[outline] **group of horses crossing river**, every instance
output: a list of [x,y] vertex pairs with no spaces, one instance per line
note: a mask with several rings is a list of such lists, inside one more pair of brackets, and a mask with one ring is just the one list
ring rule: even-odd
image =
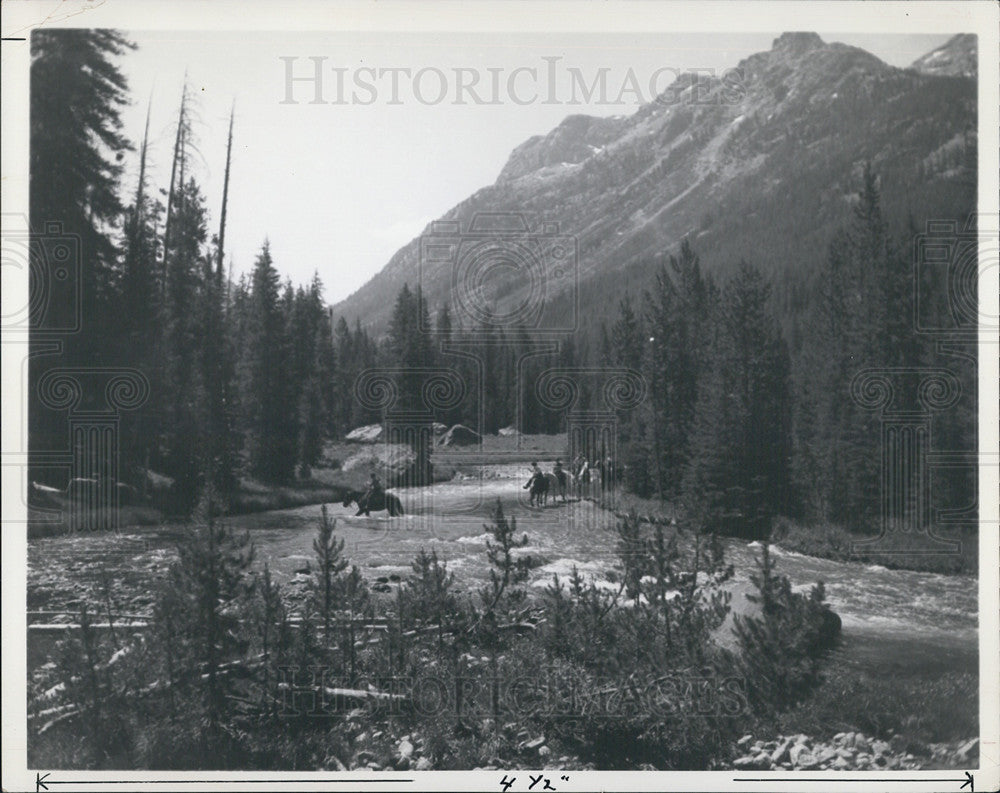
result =
[[[551,497],[554,503],[559,497],[564,504],[570,496],[578,500],[596,495],[614,481],[614,477],[608,475],[603,466],[575,463],[572,470],[564,469],[558,459],[551,471],[542,471],[536,462],[530,463],[529,477],[522,489],[528,491],[528,507],[545,507]],[[345,508],[357,505],[355,517],[370,516],[371,512],[387,511],[390,517],[404,516],[406,512],[400,498],[395,494],[382,488],[362,490],[348,490],[341,501]]]

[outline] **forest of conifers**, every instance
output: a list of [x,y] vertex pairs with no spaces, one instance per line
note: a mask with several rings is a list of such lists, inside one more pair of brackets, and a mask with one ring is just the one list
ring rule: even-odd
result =
[[[32,357],[31,389],[50,366],[134,367],[150,380],[150,397],[140,409],[122,417],[120,477],[130,482],[150,469],[172,477],[180,509],[191,509],[208,484],[224,496],[248,476],[269,484],[293,481],[320,461],[324,441],[381,418],[355,398],[354,383],[363,370],[376,366],[453,366],[471,385],[475,375],[467,361],[441,353],[440,340],[478,329],[453,327],[447,304],[429,306],[417,287],[399,292],[389,333],[376,338],[354,318],[330,317],[320,276],[301,286],[283,280],[264,239],[251,274],[233,278],[225,256],[225,198],[217,215],[206,203],[194,164],[188,100],[179,108],[170,185],[153,185],[146,177],[146,140],[129,141],[119,118],[129,90],[115,62],[133,45],[117,33],[104,30],[38,31],[32,36],[30,212],[34,230],[53,220],[80,239],[82,331],[66,337],[62,354]],[[904,379],[917,368],[947,369],[963,389],[958,403],[934,416],[934,448],[965,453],[976,449],[975,348],[967,341],[944,346],[914,331],[913,243],[926,218],[892,229],[881,211],[878,174],[869,166],[856,189],[853,219],[809,262],[802,262],[793,310],[778,305],[761,260],[768,252],[748,250],[740,265],[700,261],[695,245],[684,242],[662,254],[657,277],[633,294],[616,295],[618,309],[605,319],[596,312],[587,333],[562,340],[558,351],[516,364],[533,343],[530,329],[494,329],[495,344],[485,344],[484,384],[437,421],[494,432],[519,420],[522,433],[563,432],[565,417],[542,406],[534,390],[534,377],[552,366],[614,366],[638,370],[649,385],[645,403],[619,416],[620,467],[626,487],[638,495],[685,503],[705,516],[706,526],[746,536],[761,534],[775,514],[869,529],[880,515],[881,414],[852,393],[852,382],[861,370],[878,368]],[[951,468],[934,473],[933,507],[959,509],[976,501],[974,469]],[[56,416],[33,403],[30,419],[32,452],[56,448],[66,437]],[[916,385],[901,381],[894,396],[901,411],[921,409]],[[35,328],[64,327],[69,305],[53,304]],[[931,311],[943,318],[952,310],[947,294],[936,293]],[[135,167],[139,174],[135,191],[124,194],[124,174]]]

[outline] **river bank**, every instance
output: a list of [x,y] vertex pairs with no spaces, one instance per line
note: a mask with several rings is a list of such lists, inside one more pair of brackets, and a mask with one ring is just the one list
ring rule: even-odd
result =
[[[933,749],[936,744],[957,744],[978,733],[978,603],[970,577],[887,568],[883,566],[809,556],[779,546],[771,549],[778,570],[801,592],[822,580],[829,603],[843,622],[842,639],[823,668],[823,682],[800,703],[781,709],[767,731],[753,734],[754,741],[778,741],[782,736],[805,735],[816,745],[828,745],[837,733],[859,732],[874,740],[905,742],[902,762],[917,762],[924,768],[948,766],[950,754]],[[600,587],[617,588],[621,576],[616,550],[618,517],[589,500],[556,501],[543,508],[530,507],[521,485],[523,463],[511,463],[423,488],[397,491],[407,511],[403,518],[354,516],[355,510],[334,502],[327,506],[347,555],[368,582],[374,597],[393,601],[399,588],[412,574],[411,563],[419,550],[434,551],[455,577],[457,591],[468,597],[488,580],[486,522],[498,499],[530,544],[517,552],[532,558],[527,590],[538,598],[555,579],[565,584],[574,570]],[[110,612],[117,623],[149,616],[157,589],[166,579],[179,539],[191,530],[189,524],[173,523],[33,540],[28,546],[28,623],[74,622],[83,603],[96,613]],[[256,567],[267,565],[275,581],[284,587],[292,607],[305,596],[311,576],[312,545],[320,512],[318,504],[233,516],[223,521],[239,531],[248,531],[256,549]],[[746,613],[759,546],[727,539],[724,554],[736,571],[730,586],[733,612]],[[34,640],[29,641],[29,667],[45,663],[47,651]],[[491,759],[471,750],[460,762],[483,766]],[[568,754],[555,740],[549,744],[554,759]],[[532,762],[519,755],[501,758],[531,767]],[[747,755],[734,746],[733,759]]]

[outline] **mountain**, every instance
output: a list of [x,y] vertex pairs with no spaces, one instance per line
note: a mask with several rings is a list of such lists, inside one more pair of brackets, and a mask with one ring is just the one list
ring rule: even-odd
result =
[[977,36],[973,34],[957,34],[940,47],[935,49],[914,61],[909,67],[924,74],[954,76],[975,77],[977,73]]
[[[863,49],[824,41],[816,33],[785,33],[774,41],[771,50],[749,56],[721,80],[682,74],[663,94],[628,117],[569,116],[547,135],[534,137],[514,149],[497,180],[453,208],[442,218],[467,230],[477,213],[523,213],[533,231],[558,223],[559,232],[576,238],[577,278],[548,279],[544,295],[548,305],[543,321],[566,327],[592,327],[611,310],[622,292],[641,293],[659,261],[687,236],[707,267],[725,275],[745,257],[775,276],[778,298],[787,308],[795,299],[796,285],[824,258],[832,234],[847,221],[864,163],[870,161],[880,178],[885,214],[897,227],[910,218],[919,225],[929,218],[962,218],[973,210],[976,185],[976,86],[974,78],[891,67]],[[445,300],[452,304],[476,284],[456,278],[454,264],[447,257],[422,262],[419,237],[400,249],[381,272],[333,310],[377,333],[385,329],[394,299],[404,282],[421,285],[432,309]],[[539,288],[516,261],[481,272],[486,297],[500,312],[530,302],[530,290]],[[535,248],[543,269],[551,265],[543,248]],[[579,309],[575,308],[573,283],[579,283]]]

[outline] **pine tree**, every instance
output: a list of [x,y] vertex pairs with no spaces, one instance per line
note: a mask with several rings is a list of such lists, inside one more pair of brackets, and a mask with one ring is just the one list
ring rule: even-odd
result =
[[194,506],[206,470],[207,434],[206,391],[202,357],[206,317],[205,310],[209,283],[205,277],[212,271],[205,246],[207,235],[207,215],[200,190],[193,179],[180,185],[174,213],[172,243],[166,257],[167,284],[164,317],[165,328],[162,361],[165,383],[160,409],[163,420],[163,467],[176,481],[177,506],[186,513]]
[[[870,527],[880,513],[879,498],[880,435],[879,416],[858,406],[851,397],[850,385],[857,372],[870,367],[914,367],[927,357],[913,328],[912,272],[901,247],[893,244],[883,216],[877,178],[870,166],[866,164],[850,224],[833,238],[824,266],[815,282],[810,323],[817,331],[807,334],[797,362],[796,385],[794,473],[811,517],[832,520],[853,528]],[[899,389],[896,408],[915,407],[916,395]]]
[[[647,442],[647,428],[640,410],[619,411],[618,450],[619,459],[612,461],[612,466],[605,468],[605,476],[614,478],[622,471],[625,485],[629,490],[647,498],[652,490]],[[626,294],[619,304],[619,314],[610,331],[612,360],[617,367],[642,370],[645,359],[646,334],[640,318],[634,310],[630,297]],[[601,448],[599,452],[603,461],[612,452]]]
[[237,415],[234,358],[231,333],[226,321],[226,284],[224,280],[225,236],[229,182],[233,136],[234,112],[231,112],[229,127],[220,222],[213,255],[206,258],[204,265],[204,305],[202,359],[203,378],[206,394],[206,444],[204,464],[209,482],[223,498],[235,489],[236,483],[235,471],[238,442],[235,427]]
[[163,205],[149,196],[147,170],[150,106],[147,110],[145,129],[139,157],[139,170],[133,204],[125,210],[121,259],[121,274],[119,292],[116,300],[117,310],[112,312],[118,323],[117,337],[120,342],[114,356],[122,363],[142,371],[150,381],[151,402],[138,411],[129,411],[121,416],[121,470],[145,492],[146,478],[139,469],[148,467],[150,458],[155,452],[160,428],[155,410],[156,394],[163,394],[166,388],[162,378],[162,329],[164,321],[160,282],[158,226],[163,215]]
[[205,521],[178,546],[178,561],[172,565],[165,591],[166,601],[158,612],[170,616],[170,628],[178,661],[194,661],[199,672],[207,676],[204,705],[208,731],[212,735],[224,724],[231,681],[220,674],[220,667],[229,657],[242,649],[238,634],[241,614],[252,592],[249,574],[254,555],[254,547],[247,533],[237,535],[227,528],[213,522],[211,505],[202,503]]
[[691,514],[710,530],[754,538],[767,536],[773,516],[789,512],[788,470],[790,421],[789,370],[788,352],[770,308],[770,287],[758,270],[743,261],[737,273],[723,290],[720,333],[712,355],[712,364],[699,389],[700,394],[690,461],[685,482],[685,499]]
[[288,373],[288,343],[282,305],[285,299],[279,296],[279,277],[272,261],[269,244],[266,240],[255,264],[252,282],[249,331],[247,345],[249,384],[247,392],[250,463],[252,472],[266,482],[288,482],[294,473],[297,432],[295,411],[290,408]]
[[716,288],[711,279],[702,274],[699,258],[685,239],[677,256],[671,256],[667,264],[659,267],[652,289],[645,294],[645,311],[650,335],[648,365],[645,370],[650,384],[650,404],[655,475],[659,492],[666,497],[675,498],[680,494],[683,475],[689,461],[690,439],[698,397],[698,391],[711,341],[718,299]]
[[347,569],[349,562],[343,557],[344,539],[335,537],[336,521],[329,518],[326,505],[322,505],[321,518],[313,544],[317,567],[313,584],[313,595],[324,625],[324,638],[330,639],[330,628],[334,612],[338,605],[338,582],[343,572]]
[[[114,61],[135,47],[117,31],[100,29],[38,30],[31,34],[31,76],[30,219],[35,232],[46,233],[46,223],[61,223],[64,233],[80,235],[82,314],[88,319],[83,333],[70,339],[82,362],[93,365],[94,359],[87,356],[107,343],[105,320],[113,286],[116,251],[109,231],[122,213],[118,190],[124,153],[133,148],[122,132],[120,113],[128,101],[126,81]],[[70,322],[75,305],[51,305],[45,318],[49,322]]]
[[[121,113],[128,101],[126,81],[115,61],[135,46],[113,29],[36,29],[31,34],[29,220],[33,233],[80,236],[72,251],[79,268],[79,309],[75,299],[51,299],[43,311],[30,316],[31,330],[70,329],[82,318],[80,332],[66,334],[63,358],[56,363],[71,366],[98,366],[111,359],[117,345],[117,318],[111,307],[117,284],[117,254],[111,232],[122,212],[119,191],[123,157],[132,147],[122,132]],[[30,452],[62,447],[66,427],[33,402],[28,416]],[[39,378],[54,361],[51,356],[31,356],[29,363],[29,391],[35,394]],[[47,261],[35,261],[32,268],[55,279]],[[52,474],[41,468],[30,475],[44,481]],[[32,350],[37,350],[38,335],[31,334]],[[32,247],[32,257],[43,249]],[[55,294],[70,294],[62,289]]]
[[337,367],[333,382],[334,393],[331,431],[342,436],[351,430],[352,406],[355,401],[353,391],[356,355],[354,340],[345,318],[341,315],[333,331],[333,342]]
[[615,365],[623,367],[640,367],[642,363],[644,346],[643,341],[643,331],[639,318],[634,310],[630,296],[626,294],[619,302],[619,314],[611,329],[611,341],[613,358]]
[[322,283],[316,273],[308,290],[299,289],[295,297],[292,334],[296,373],[292,378],[300,387],[299,412],[298,460],[302,468],[302,477],[308,477],[311,468],[319,462],[329,421],[329,404],[333,397],[334,360],[333,341],[327,313],[324,308],[322,296]]
[[435,332],[441,344],[446,345],[451,341],[452,331],[452,325],[449,304],[445,301],[440,307],[436,315],[435,328]]
[[405,283],[398,294],[390,324],[388,343],[389,356],[393,365],[404,371],[399,380],[399,399],[396,408],[407,410],[420,410],[422,405],[421,392],[424,376],[416,370],[428,365],[429,342],[427,335],[421,332],[420,325],[422,316],[426,311],[426,305],[419,290],[415,293],[411,291],[408,284]]

